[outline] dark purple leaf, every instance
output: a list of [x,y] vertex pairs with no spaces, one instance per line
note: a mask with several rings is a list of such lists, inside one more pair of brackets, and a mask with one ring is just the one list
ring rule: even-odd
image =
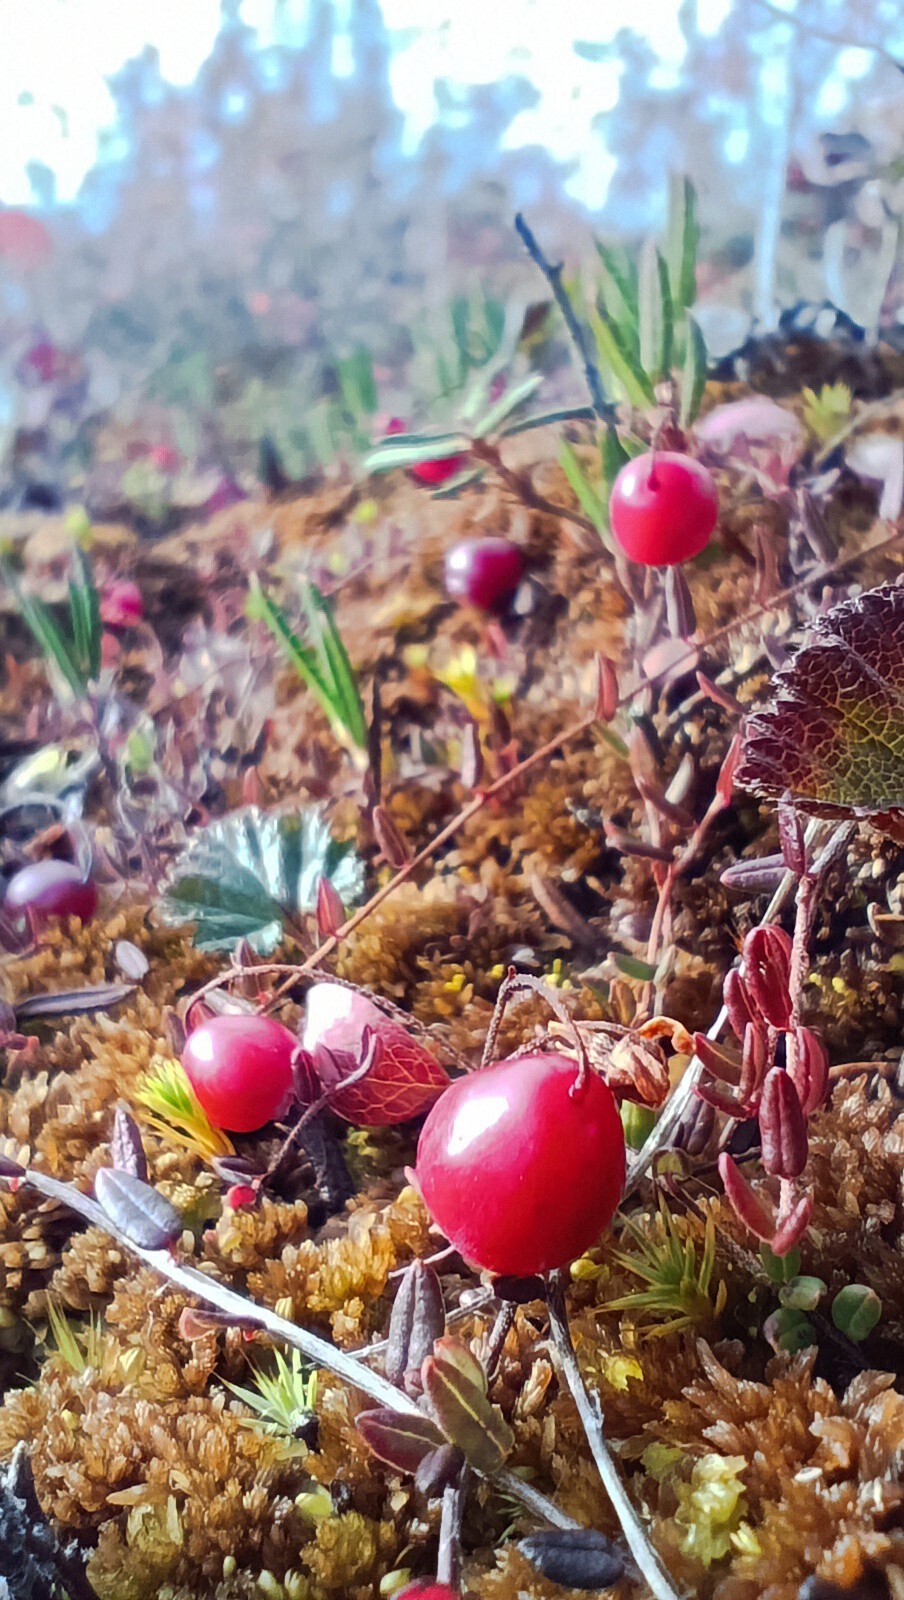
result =
[[580,1590],[600,1590],[609,1588],[620,1580],[625,1570],[624,1558],[616,1546],[602,1533],[588,1529],[556,1529],[539,1532],[519,1541],[519,1550],[544,1577],[555,1584]]
[[102,1167],[95,1176],[95,1196],[101,1208],[128,1241],[148,1250],[165,1250],[180,1237],[183,1230],[182,1218],[169,1200],[148,1184],[130,1173]]
[[84,988],[30,996],[16,1005],[17,1020],[22,1021],[39,1017],[55,1017],[84,1014],[97,1011],[105,1011],[120,1003],[134,993],[134,984],[102,984]]
[[148,1175],[147,1162],[140,1132],[137,1124],[125,1107],[118,1106],[115,1113],[113,1131],[111,1139],[111,1154],[113,1165],[118,1171],[127,1173],[146,1182]]
[[421,1260],[414,1260],[404,1273],[392,1308],[384,1367],[387,1378],[398,1385],[413,1371],[419,1375],[421,1366],[431,1352],[435,1342],[445,1332],[445,1310],[441,1285],[437,1274]]
[[403,1474],[413,1475],[424,1460],[446,1442],[438,1427],[427,1417],[395,1412],[387,1407],[361,1412],[356,1419],[356,1426],[372,1453],[379,1459]]

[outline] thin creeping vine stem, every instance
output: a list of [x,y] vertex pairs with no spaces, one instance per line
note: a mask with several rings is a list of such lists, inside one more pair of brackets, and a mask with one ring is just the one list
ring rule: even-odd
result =
[[533,232],[522,214],[518,213],[515,218],[515,228],[531,259],[546,278],[580,360],[596,416],[610,427],[614,426],[616,409],[606,398],[599,369],[593,358],[589,333],[578,317],[563,283],[563,265],[551,263],[542,250]]
[[627,1493],[605,1439],[603,1417],[598,1398],[590,1393],[584,1381],[576,1356],[567,1319],[564,1288],[561,1273],[550,1274],[548,1281],[548,1304],[552,1342],[558,1366],[577,1408],[597,1468],[635,1562],[656,1600],[679,1600],[679,1595],[651,1543],[635,1508]]
[[[182,1262],[171,1251],[146,1249],[123,1232],[97,1202],[73,1186],[40,1172],[27,1168],[16,1171],[0,1170],[0,1181],[27,1184],[106,1232],[114,1240],[176,1286],[212,1306],[240,1325],[259,1327],[275,1339],[296,1349],[311,1363],[335,1375],[382,1406],[408,1415],[423,1416],[415,1401],[361,1361],[359,1357],[334,1347],[321,1337],[253,1301],[201,1271]],[[581,1525],[513,1471],[501,1470],[489,1479],[495,1488],[520,1502],[533,1516],[559,1529],[578,1529]]]

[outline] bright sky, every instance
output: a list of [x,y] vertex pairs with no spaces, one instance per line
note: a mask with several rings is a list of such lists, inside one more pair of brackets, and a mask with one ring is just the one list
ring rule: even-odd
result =
[[[626,7],[599,0],[441,0],[379,0],[393,39],[392,90],[406,121],[406,146],[413,150],[436,118],[435,79],[466,85],[490,83],[520,72],[540,90],[540,103],[516,116],[505,141],[509,148],[540,142],[556,159],[580,162],[568,188],[576,199],[597,207],[605,196],[614,164],[592,119],[618,102],[619,63],[589,61],[574,50],[574,41],[608,42],[626,22]],[[99,135],[115,123],[115,105],[106,80],[149,44],[159,51],[162,75],[174,85],[190,85],[213,45],[220,23],[220,0],[0,0],[2,43],[0,53],[0,203],[29,204],[35,201],[27,164],[40,161],[55,173],[59,201],[72,201],[97,158]],[[629,15],[632,28],[649,41],[660,58],[656,85],[666,89],[678,80],[684,51],[676,0],[633,0]],[[257,31],[262,45],[297,41],[306,34],[311,0],[242,0],[241,17]],[[715,33],[731,8],[732,0],[698,0],[699,27]],[[340,75],[353,67],[341,36],[334,51],[333,69]],[[351,0],[332,0],[339,22],[348,17]],[[736,138],[734,159],[743,159],[747,143]]]

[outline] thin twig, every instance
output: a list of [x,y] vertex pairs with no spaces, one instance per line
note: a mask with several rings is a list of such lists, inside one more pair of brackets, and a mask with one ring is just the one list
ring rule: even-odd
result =
[[[317,1335],[249,1299],[201,1271],[183,1263],[168,1251],[145,1249],[120,1230],[98,1203],[71,1185],[29,1168],[16,1180],[61,1203],[104,1232],[170,1282],[242,1324],[254,1324],[274,1338],[296,1349],[312,1364],[331,1372],[383,1407],[419,1417],[423,1415],[415,1401],[352,1354],[338,1349]],[[558,1528],[576,1528],[580,1526],[539,1491],[507,1469],[495,1474],[491,1481],[496,1488],[519,1501],[530,1513]]]
[[904,63],[883,45],[871,41],[835,33],[809,21],[795,12],[789,12],[767,0],[754,0],[754,3],[767,12],[775,19],[789,24],[800,32],[844,48],[854,48],[864,50],[887,61],[900,71],[904,71]]
[[601,375],[592,355],[589,333],[578,317],[562,281],[564,264],[552,264],[542,250],[534,234],[521,213],[515,216],[515,228],[529,255],[548,282],[582,364],[594,411],[599,418],[611,427],[615,420],[615,409],[605,397]]
[[505,463],[498,447],[483,439],[474,439],[470,446],[471,454],[494,472],[501,481],[522,504],[541,513],[570,522],[592,536],[594,549],[601,547],[602,543],[598,528],[585,516],[571,508],[549,500],[535,489],[529,476],[525,473],[515,471]]
[[462,1563],[461,1535],[470,1474],[470,1468],[465,1463],[455,1482],[446,1486],[443,1493],[436,1573],[438,1582],[446,1584],[457,1593],[460,1584]]
[[588,1391],[576,1357],[568,1323],[563,1282],[559,1272],[550,1275],[548,1282],[548,1302],[552,1342],[559,1368],[575,1403],[597,1468],[635,1562],[656,1600],[679,1600],[678,1593],[650,1541],[639,1516],[625,1488],[605,1439],[603,1417],[598,1398]]

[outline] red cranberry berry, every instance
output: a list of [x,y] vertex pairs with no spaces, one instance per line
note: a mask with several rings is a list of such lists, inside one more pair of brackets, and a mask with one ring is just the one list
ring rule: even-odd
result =
[[602,1079],[590,1071],[581,1083],[575,1061],[558,1053],[537,1052],[511,1058],[456,1080],[429,1113],[418,1144],[416,1174],[423,1198],[436,1224],[467,1261],[498,1276],[527,1277],[561,1267],[595,1244],[610,1222],[621,1197],[625,1174],[624,1132],[614,1098]]
[[121,579],[113,579],[104,586],[100,602],[100,618],[106,626],[117,628],[131,626],[141,621],[144,614],[143,599],[138,585],[131,580]]
[[198,1100],[213,1126],[232,1132],[250,1133],[285,1114],[293,1097],[292,1057],[298,1042],[289,1030],[271,1018],[255,1014],[225,1013],[213,1016],[189,1033],[182,1055],[182,1064]]
[[705,549],[718,518],[718,491],[710,472],[692,457],[679,453],[651,451],[626,463],[616,477],[610,499],[610,520],[613,533],[629,559],[647,566],[670,566],[688,561]]
[[[462,471],[467,463],[468,457],[463,453],[457,453],[452,456],[419,462],[409,469],[410,476],[422,484],[434,487],[443,484]],[[402,418],[392,417],[386,427],[386,435],[393,435],[407,432],[407,425]]]
[[96,914],[98,899],[96,886],[74,862],[48,858],[21,868],[8,882],[3,903],[4,910],[16,914],[29,912],[38,926],[43,926],[50,917],[76,916],[85,924]]
[[460,1591],[440,1582],[425,1580],[418,1580],[407,1586],[396,1596],[396,1600],[460,1600]]
[[524,559],[521,549],[506,538],[487,537],[460,541],[447,552],[444,569],[445,587],[450,597],[467,602],[484,611],[499,611],[511,600],[521,581],[524,571]]

